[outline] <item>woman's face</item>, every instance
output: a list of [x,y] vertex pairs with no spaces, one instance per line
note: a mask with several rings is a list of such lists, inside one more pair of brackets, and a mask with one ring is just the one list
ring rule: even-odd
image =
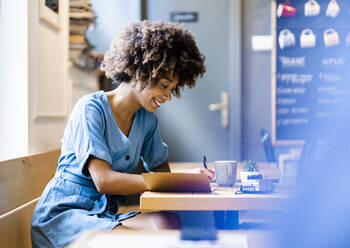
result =
[[141,104],[143,108],[150,112],[155,112],[155,110],[161,106],[161,105],[167,101],[171,101],[171,93],[173,89],[177,87],[178,81],[178,77],[162,77],[158,82],[156,85],[150,86],[143,89],[143,90],[139,91],[137,95],[139,103]]

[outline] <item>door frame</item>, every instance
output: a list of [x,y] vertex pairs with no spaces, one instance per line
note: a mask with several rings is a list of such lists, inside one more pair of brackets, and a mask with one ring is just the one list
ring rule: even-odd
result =
[[232,159],[240,161],[242,156],[242,84],[242,0],[235,0],[231,1],[228,1],[229,5],[228,9],[229,13],[229,34],[228,32],[229,40],[229,55],[229,68],[233,68],[229,71],[229,88],[228,88],[230,97],[229,102],[229,149],[232,153]]

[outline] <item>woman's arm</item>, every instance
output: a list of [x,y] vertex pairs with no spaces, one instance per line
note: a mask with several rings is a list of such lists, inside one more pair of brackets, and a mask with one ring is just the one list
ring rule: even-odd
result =
[[[99,193],[103,194],[104,193],[108,194],[129,195],[134,194],[141,193],[147,190],[145,182],[142,175],[123,173],[117,172],[112,170],[111,165],[103,160],[94,157],[90,157],[87,163],[87,167],[89,171],[95,185]],[[199,173],[206,174],[211,179],[215,176],[213,171],[200,168],[185,171],[188,173]],[[161,165],[154,169],[154,172],[170,172],[168,160]]]
[[103,194],[104,193],[108,194],[127,195],[141,193],[147,190],[147,188],[142,175],[139,175],[124,173],[113,171],[110,164],[104,161],[94,157],[90,157],[87,163],[87,167],[89,171],[95,185],[99,193]]

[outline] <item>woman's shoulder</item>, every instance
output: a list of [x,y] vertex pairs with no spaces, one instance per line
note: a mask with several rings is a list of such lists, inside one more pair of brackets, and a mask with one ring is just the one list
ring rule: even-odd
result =
[[79,99],[76,103],[74,107],[75,110],[82,110],[91,109],[86,107],[91,107],[99,109],[103,109],[104,107],[104,99],[105,95],[104,91],[98,91],[96,92],[95,92],[85,95]]
[[73,120],[78,120],[82,118],[88,118],[92,120],[99,119],[103,120],[104,121],[106,115],[107,109],[105,105],[104,94],[106,94],[102,91],[97,91],[99,92],[94,92],[86,95],[82,97],[78,100],[74,106],[70,115],[70,119]]
[[105,92],[101,90],[101,91],[94,92],[83,96],[77,101],[77,104],[80,104],[85,105],[91,103],[98,103],[102,104],[104,96],[105,96]]

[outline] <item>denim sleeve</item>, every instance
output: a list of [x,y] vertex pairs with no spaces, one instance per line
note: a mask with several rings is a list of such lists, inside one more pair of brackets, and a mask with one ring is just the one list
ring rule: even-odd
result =
[[80,113],[77,113],[77,117],[73,126],[72,135],[72,139],[74,151],[78,160],[79,167],[84,175],[89,176],[89,173],[86,167],[86,163],[89,157],[92,156],[105,161],[112,164],[112,158],[107,145],[106,139],[104,134],[105,126],[105,120],[104,113],[99,105],[99,104],[90,101],[80,108]]

